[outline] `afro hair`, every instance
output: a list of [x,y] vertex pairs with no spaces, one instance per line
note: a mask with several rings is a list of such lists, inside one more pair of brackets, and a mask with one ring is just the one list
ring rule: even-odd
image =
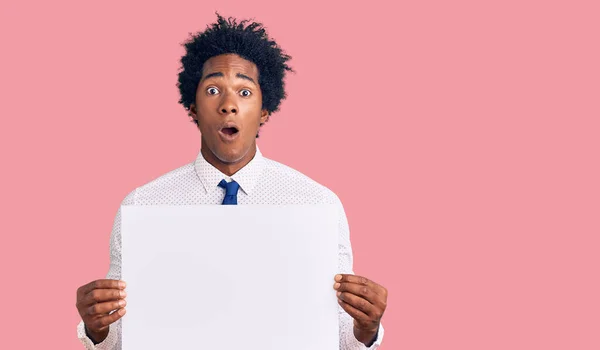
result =
[[205,31],[190,35],[190,39],[182,44],[187,52],[181,59],[181,66],[178,78],[178,86],[180,93],[180,102],[188,111],[195,100],[197,87],[202,77],[203,64],[212,57],[224,54],[236,54],[245,59],[252,62],[257,66],[259,73],[259,84],[262,94],[262,109],[266,109],[269,115],[278,110],[282,100],[286,97],[284,86],[284,80],[285,72],[294,70],[286,63],[292,58],[283,52],[276,42],[269,38],[262,24],[245,20],[239,22],[233,18],[225,19],[217,13],[217,22],[207,26]]

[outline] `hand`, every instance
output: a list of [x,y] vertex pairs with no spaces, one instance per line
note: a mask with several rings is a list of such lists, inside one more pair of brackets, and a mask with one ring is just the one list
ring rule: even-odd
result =
[[[125,299],[126,295],[125,289],[125,282],[116,280],[105,279],[93,281],[77,289],[77,301],[76,306],[81,317],[86,327],[88,334],[94,342],[99,343],[108,337],[109,325],[115,322],[123,316],[126,311],[124,307],[126,303]],[[110,313],[116,310],[116,312]]]
[[334,288],[337,292],[338,301],[341,306],[354,320],[354,334],[356,339],[368,346],[374,342],[380,323],[382,317],[387,305],[387,289],[364,277],[347,274],[340,274],[335,276],[335,281]]

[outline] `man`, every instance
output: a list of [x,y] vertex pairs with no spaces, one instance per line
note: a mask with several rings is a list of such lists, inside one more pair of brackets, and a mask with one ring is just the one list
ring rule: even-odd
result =
[[[383,331],[380,321],[386,307],[387,289],[368,279],[352,273],[352,254],[347,220],[341,203],[336,195],[328,189],[289,167],[263,157],[256,145],[259,129],[278,108],[285,95],[283,79],[286,71],[292,70],[286,63],[290,58],[268,36],[260,23],[227,19],[218,15],[217,22],[185,43],[186,53],[182,58],[182,69],[179,75],[180,102],[186,109],[201,133],[201,151],[194,162],[174,170],[143,186],[137,188],[126,196],[121,205],[266,204],[336,204],[339,209],[339,222],[338,275],[332,277],[333,292],[337,294],[339,303],[340,349],[355,349],[376,348],[381,342]],[[92,281],[77,290],[77,307],[82,319],[78,327],[78,336],[87,349],[121,349],[121,319],[126,311],[125,281],[121,281],[121,238],[119,209],[116,216],[111,236],[111,261],[107,279]]]

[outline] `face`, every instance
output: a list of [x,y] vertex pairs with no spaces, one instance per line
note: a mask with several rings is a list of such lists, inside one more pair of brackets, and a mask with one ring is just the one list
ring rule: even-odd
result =
[[268,119],[268,112],[262,109],[262,97],[261,90],[258,84],[259,72],[255,64],[234,54],[226,54],[213,57],[205,62],[203,67],[202,78],[197,88],[195,104],[191,105],[190,114],[198,122],[202,137],[202,155],[215,166],[222,165],[231,166],[237,164],[244,165],[253,158],[256,150],[256,136],[260,125]]

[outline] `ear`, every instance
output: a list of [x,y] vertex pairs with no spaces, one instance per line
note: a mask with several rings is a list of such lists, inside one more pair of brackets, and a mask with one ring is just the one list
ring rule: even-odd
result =
[[197,122],[198,122],[197,110],[195,104],[191,104],[189,109],[188,114],[191,118]]
[[263,109],[261,113],[260,124],[261,126],[269,120],[270,114],[266,109]]

